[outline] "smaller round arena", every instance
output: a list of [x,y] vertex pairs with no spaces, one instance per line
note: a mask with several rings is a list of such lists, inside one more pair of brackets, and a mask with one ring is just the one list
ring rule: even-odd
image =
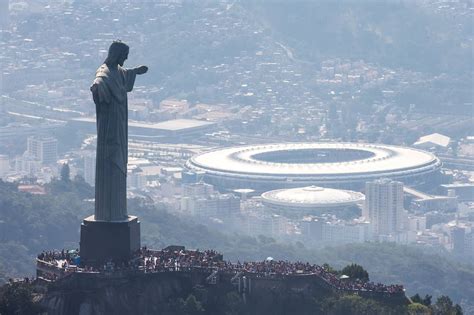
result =
[[365,198],[364,194],[355,191],[335,189],[312,186],[299,188],[283,189],[274,190],[266,192],[261,195],[262,203],[273,212],[290,217],[301,217],[307,215],[320,215],[324,213],[334,214],[338,217],[338,213],[343,212],[349,209],[356,209],[364,202]]

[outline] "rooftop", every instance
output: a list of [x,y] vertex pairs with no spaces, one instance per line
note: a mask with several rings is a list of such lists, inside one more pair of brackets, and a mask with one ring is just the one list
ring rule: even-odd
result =
[[309,186],[307,187],[275,190],[266,192],[262,195],[263,202],[269,204],[276,205],[317,208],[322,207],[338,207],[348,205],[353,205],[364,200],[365,196],[361,193],[348,190],[343,190],[326,188],[314,186]]
[[[176,119],[174,120],[170,120],[157,123],[150,123],[134,121],[129,121],[129,127],[152,129],[158,130],[169,131],[176,131],[197,128],[202,127],[206,127],[216,125],[212,122],[190,119]],[[95,118],[91,117],[72,118],[73,122],[74,121],[90,123],[96,123]]]
[[451,140],[451,138],[447,136],[438,133],[434,133],[432,134],[420,137],[417,142],[416,142],[412,145],[416,146],[420,146],[426,144],[430,144],[430,143],[435,145],[444,147],[448,147]]
[[219,149],[195,156],[188,161],[187,165],[193,169],[224,174],[269,175],[274,176],[288,176],[292,175],[301,176],[333,176],[351,174],[372,174],[379,173],[378,177],[384,177],[384,173],[390,174],[408,172],[419,169],[432,169],[440,166],[440,161],[431,153],[411,148],[376,144],[356,143],[279,143],[275,144],[253,145]]

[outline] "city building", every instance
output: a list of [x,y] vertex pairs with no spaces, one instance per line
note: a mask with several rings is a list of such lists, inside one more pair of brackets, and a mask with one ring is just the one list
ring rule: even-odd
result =
[[382,179],[366,183],[365,195],[366,195],[364,211],[364,215],[371,223],[376,236],[385,235],[392,235],[396,234],[402,230],[404,220],[403,193],[403,183],[397,181],[393,181],[389,179]]
[[43,164],[52,164],[57,162],[57,146],[58,142],[56,138],[51,137],[37,136],[31,136],[27,138],[27,150],[28,154],[32,156]]
[[166,99],[162,101],[161,100],[159,107],[160,110],[167,111],[172,111],[183,112],[188,110],[189,108],[189,103],[185,100],[170,99]]
[[9,0],[0,0],[0,30],[7,30],[9,27],[9,22],[10,24],[9,17],[10,19],[9,4]]
[[232,194],[221,194],[215,191],[212,185],[202,182],[196,183],[187,183],[182,185],[181,212],[184,214],[188,214],[199,217],[204,218],[214,217],[227,218],[232,215],[236,215],[240,213],[240,199]]
[[411,209],[422,212],[436,211],[447,212],[455,212],[458,208],[458,202],[457,197],[445,196],[432,196],[432,198],[420,199],[413,200]]
[[447,195],[451,191],[458,199],[458,201],[463,202],[467,201],[469,202],[474,201],[474,183],[470,182],[468,183],[458,183],[441,185],[441,187]]
[[419,216],[411,215],[406,219],[408,220],[407,224],[407,228],[409,231],[418,232],[422,232],[426,230],[426,220],[427,222],[426,216]]
[[149,116],[149,111],[147,106],[145,105],[139,105],[135,104],[133,105],[129,105],[128,111],[129,119],[134,120],[143,120],[141,121],[147,120],[147,119]]
[[184,184],[182,185],[183,191],[183,196],[188,197],[196,197],[209,196],[213,194],[214,192],[214,187],[211,185],[203,182],[200,182],[196,183],[190,183]]
[[147,184],[147,177],[143,171],[139,168],[135,168],[135,169],[128,171],[127,178],[127,187],[131,189],[136,189],[140,190],[145,188]]
[[455,221],[450,222],[446,225],[448,232],[450,243],[449,247],[454,255],[462,261],[470,263],[474,263],[474,226],[472,222],[463,220],[456,219]]
[[40,172],[41,168],[41,162],[37,160],[35,156],[32,155],[27,152],[25,152],[21,157],[17,157],[15,160],[14,167],[15,172],[23,174],[30,176],[32,176]]
[[456,226],[455,226],[451,228],[450,233],[451,240],[452,246],[452,252],[456,255],[462,256],[465,252],[465,247],[466,229],[462,227]]
[[84,162],[84,178],[86,182],[90,185],[94,187],[95,186],[95,182],[96,162],[96,157],[94,153],[93,152],[89,152],[83,156]]
[[204,218],[214,217],[229,218],[229,216],[240,214],[240,199],[232,194],[214,194],[207,196],[196,196],[192,197],[188,196],[184,196],[181,200],[181,212],[184,214],[189,214],[193,216]]
[[0,155],[0,179],[4,177],[10,170],[10,164],[9,157],[5,155]]
[[448,191],[448,196],[431,195],[408,187],[404,187],[404,192],[406,196],[411,198],[410,208],[412,211],[425,213],[430,211],[451,212],[455,212],[458,208],[458,199],[455,195],[455,192],[452,190]]
[[38,185],[25,185],[21,184],[23,185],[18,185],[18,191],[24,192],[36,195],[44,195],[46,194],[46,190],[44,186]]
[[282,216],[275,214],[267,214],[259,215],[254,213],[252,214],[248,214],[243,217],[241,229],[245,233],[249,235],[256,236],[262,235],[267,236],[274,238],[281,238],[287,235],[287,228],[289,225],[289,220]]
[[333,216],[323,216],[319,217],[311,216],[306,216],[300,223],[301,235],[305,241],[311,244],[320,246],[329,245],[329,246],[353,243],[361,243],[372,240],[372,231],[371,226],[367,221],[361,220],[345,221],[339,220]]
[[441,150],[443,151],[448,149],[451,141],[451,138],[447,136],[438,133],[434,133],[432,134],[420,137],[413,145],[415,147],[422,149],[436,151]]
[[[129,138],[134,140],[155,141],[175,141],[204,135],[214,129],[217,125],[217,123],[192,119],[176,119],[159,122],[160,123],[150,123],[134,121],[129,122]],[[70,119],[68,124],[73,127],[83,129],[89,132],[95,132],[96,122],[94,118],[84,117]]]

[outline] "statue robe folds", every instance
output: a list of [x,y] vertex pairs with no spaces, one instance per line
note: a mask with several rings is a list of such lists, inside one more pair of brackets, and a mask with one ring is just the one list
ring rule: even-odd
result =
[[104,63],[96,72],[96,77],[91,88],[96,106],[97,134],[96,176],[95,181],[95,220],[108,221],[120,221],[128,219],[126,200],[126,184],[128,153],[128,111],[127,92],[132,91],[136,76],[136,69],[126,69],[119,66],[115,69],[111,69]]

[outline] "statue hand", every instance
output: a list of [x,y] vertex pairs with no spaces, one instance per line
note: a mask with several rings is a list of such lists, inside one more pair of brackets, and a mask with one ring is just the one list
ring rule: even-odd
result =
[[146,66],[142,66],[144,65],[140,66],[136,68],[138,76],[139,75],[144,74],[148,71],[148,67]]

